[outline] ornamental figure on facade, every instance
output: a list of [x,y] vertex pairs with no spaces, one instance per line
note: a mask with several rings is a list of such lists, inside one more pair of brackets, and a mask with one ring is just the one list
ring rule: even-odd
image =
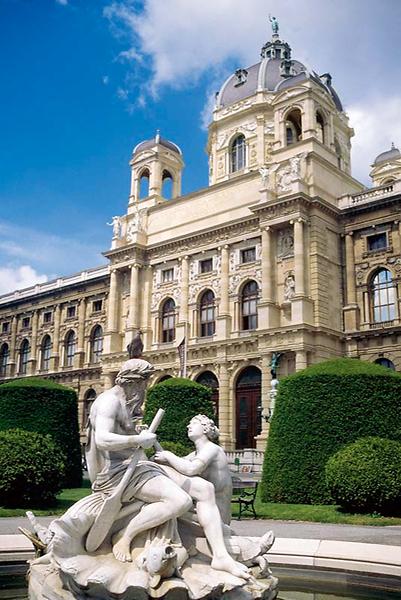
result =
[[[266,553],[275,539],[271,531],[260,538],[246,538],[233,535],[230,526],[231,478],[225,453],[217,444],[218,430],[212,421],[203,415],[194,416],[188,427],[188,435],[195,445],[195,451],[183,459],[163,450],[156,438],[157,427],[164,414],[160,409],[148,430],[140,425],[146,386],[155,368],[141,356],[143,346],[137,337],[131,348],[131,358],[124,363],[118,373],[113,387],[98,396],[91,407],[86,457],[93,493],[79,501],[49,526],[46,553],[32,563],[29,588],[30,600],[57,600],[62,592],[64,600],[80,599],[83,594],[103,598],[164,597],[173,590],[180,590],[180,598],[225,597],[225,591],[241,589],[241,599],[270,599],[276,596],[277,581],[269,570]],[[144,450],[156,446],[155,461],[147,459]]]

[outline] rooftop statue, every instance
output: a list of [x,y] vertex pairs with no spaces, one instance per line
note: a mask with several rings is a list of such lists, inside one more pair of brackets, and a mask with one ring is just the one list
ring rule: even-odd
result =
[[276,17],[269,15],[269,20],[271,24],[272,30],[274,35],[277,35],[279,31],[279,23]]
[[[203,415],[194,416],[188,427],[188,436],[195,444],[195,451],[183,459],[163,450],[156,438],[156,431],[165,411],[159,410],[148,430],[140,425],[146,386],[155,368],[140,355],[141,350],[138,335],[130,350],[131,358],[123,364],[116,378],[114,387],[100,394],[93,404],[90,412],[87,457],[88,470],[92,485],[92,494],[80,500],[61,517],[51,523],[47,531],[45,554],[31,563],[29,588],[30,600],[71,600],[89,596],[108,600],[114,598],[163,598],[176,590],[180,598],[201,599],[207,597],[225,598],[231,589],[240,591],[242,600],[276,598],[278,582],[272,575],[265,555],[275,539],[270,531],[260,538],[246,538],[233,535],[229,526],[230,518],[231,478],[225,453],[217,444],[218,430],[212,421]],[[144,450],[156,445],[156,462],[147,459]]]

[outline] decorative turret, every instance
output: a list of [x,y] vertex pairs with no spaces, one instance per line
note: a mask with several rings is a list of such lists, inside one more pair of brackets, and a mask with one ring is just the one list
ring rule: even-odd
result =
[[[135,205],[139,202],[150,199],[157,202],[163,199],[170,199],[178,197],[181,193],[181,173],[184,165],[180,148],[173,142],[163,139],[158,130],[154,138],[140,143],[134,148],[130,164],[132,172],[131,181],[131,190],[129,206]],[[167,192],[168,182],[170,190]]]
[[374,186],[379,186],[389,184],[396,180],[401,179],[401,153],[399,149],[395,147],[394,143],[392,143],[391,148],[377,156],[372,166],[372,169],[369,176],[372,178]]

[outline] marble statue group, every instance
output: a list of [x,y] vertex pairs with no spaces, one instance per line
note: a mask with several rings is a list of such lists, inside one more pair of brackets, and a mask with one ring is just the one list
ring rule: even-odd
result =
[[[188,425],[188,435],[196,450],[184,458],[164,450],[157,440],[156,431],[164,413],[160,409],[148,429],[141,425],[142,409],[148,380],[155,368],[142,357],[142,344],[139,335],[130,349],[131,358],[122,365],[113,387],[98,396],[91,408],[86,453],[89,476],[92,484],[92,493],[75,504],[62,516],[51,523],[47,531],[38,532],[45,549],[44,554],[31,563],[29,588],[30,600],[71,600],[75,598],[116,598],[127,599],[168,598],[172,600],[185,598],[266,599],[274,598],[277,593],[277,580],[271,575],[266,554],[275,539],[271,531],[259,538],[235,536],[230,528],[232,483],[226,456],[223,449],[217,444],[219,432],[213,421],[204,415],[195,415]],[[148,460],[144,451],[154,447],[155,455]]]

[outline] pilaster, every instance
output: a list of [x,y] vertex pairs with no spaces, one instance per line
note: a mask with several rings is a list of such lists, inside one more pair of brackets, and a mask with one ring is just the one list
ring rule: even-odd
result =
[[9,367],[9,372],[10,376],[14,376],[16,374],[17,370],[16,339],[18,323],[18,316],[16,315],[12,317],[11,328],[10,352]]
[[34,375],[36,371],[37,359],[37,344],[38,322],[38,312],[39,311],[35,310],[32,315],[31,320],[31,326],[32,326],[30,343],[31,349],[30,356],[27,367],[27,375]]
[[104,354],[121,351],[121,339],[119,334],[118,321],[119,312],[120,282],[120,272],[116,269],[112,269],[110,275],[110,285],[108,301],[108,313],[107,326],[104,343]]
[[78,314],[78,332],[77,349],[74,356],[74,368],[80,368],[83,366],[85,359],[85,328],[86,306],[86,298],[82,297],[79,301]]
[[313,325],[313,302],[306,296],[305,259],[308,251],[305,244],[304,220],[301,217],[291,222],[294,227],[294,266],[295,288],[295,295],[291,303],[291,319],[292,323],[305,323]]
[[346,331],[353,331],[359,329],[359,308],[356,302],[355,264],[354,243],[353,232],[350,232],[345,235],[345,239],[346,283],[347,303],[343,310],[344,316],[344,325]]
[[273,232],[270,227],[266,227],[261,230],[262,248],[261,256],[262,278],[262,282],[261,299],[258,306],[259,323],[259,327],[263,329],[268,329],[278,327],[280,322],[279,308],[275,301],[275,268],[273,236]]
[[229,337],[231,329],[231,317],[229,311],[229,245],[225,245],[220,248],[221,254],[221,263],[220,286],[220,298],[219,315],[217,318],[216,329],[217,337],[220,339],[226,339]]
[[59,354],[60,326],[61,312],[61,308],[60,304],[57,304],[54,309],[54,330],[52,344],[52,353],[50,361],[50,371],[57,371],[59,364]]

